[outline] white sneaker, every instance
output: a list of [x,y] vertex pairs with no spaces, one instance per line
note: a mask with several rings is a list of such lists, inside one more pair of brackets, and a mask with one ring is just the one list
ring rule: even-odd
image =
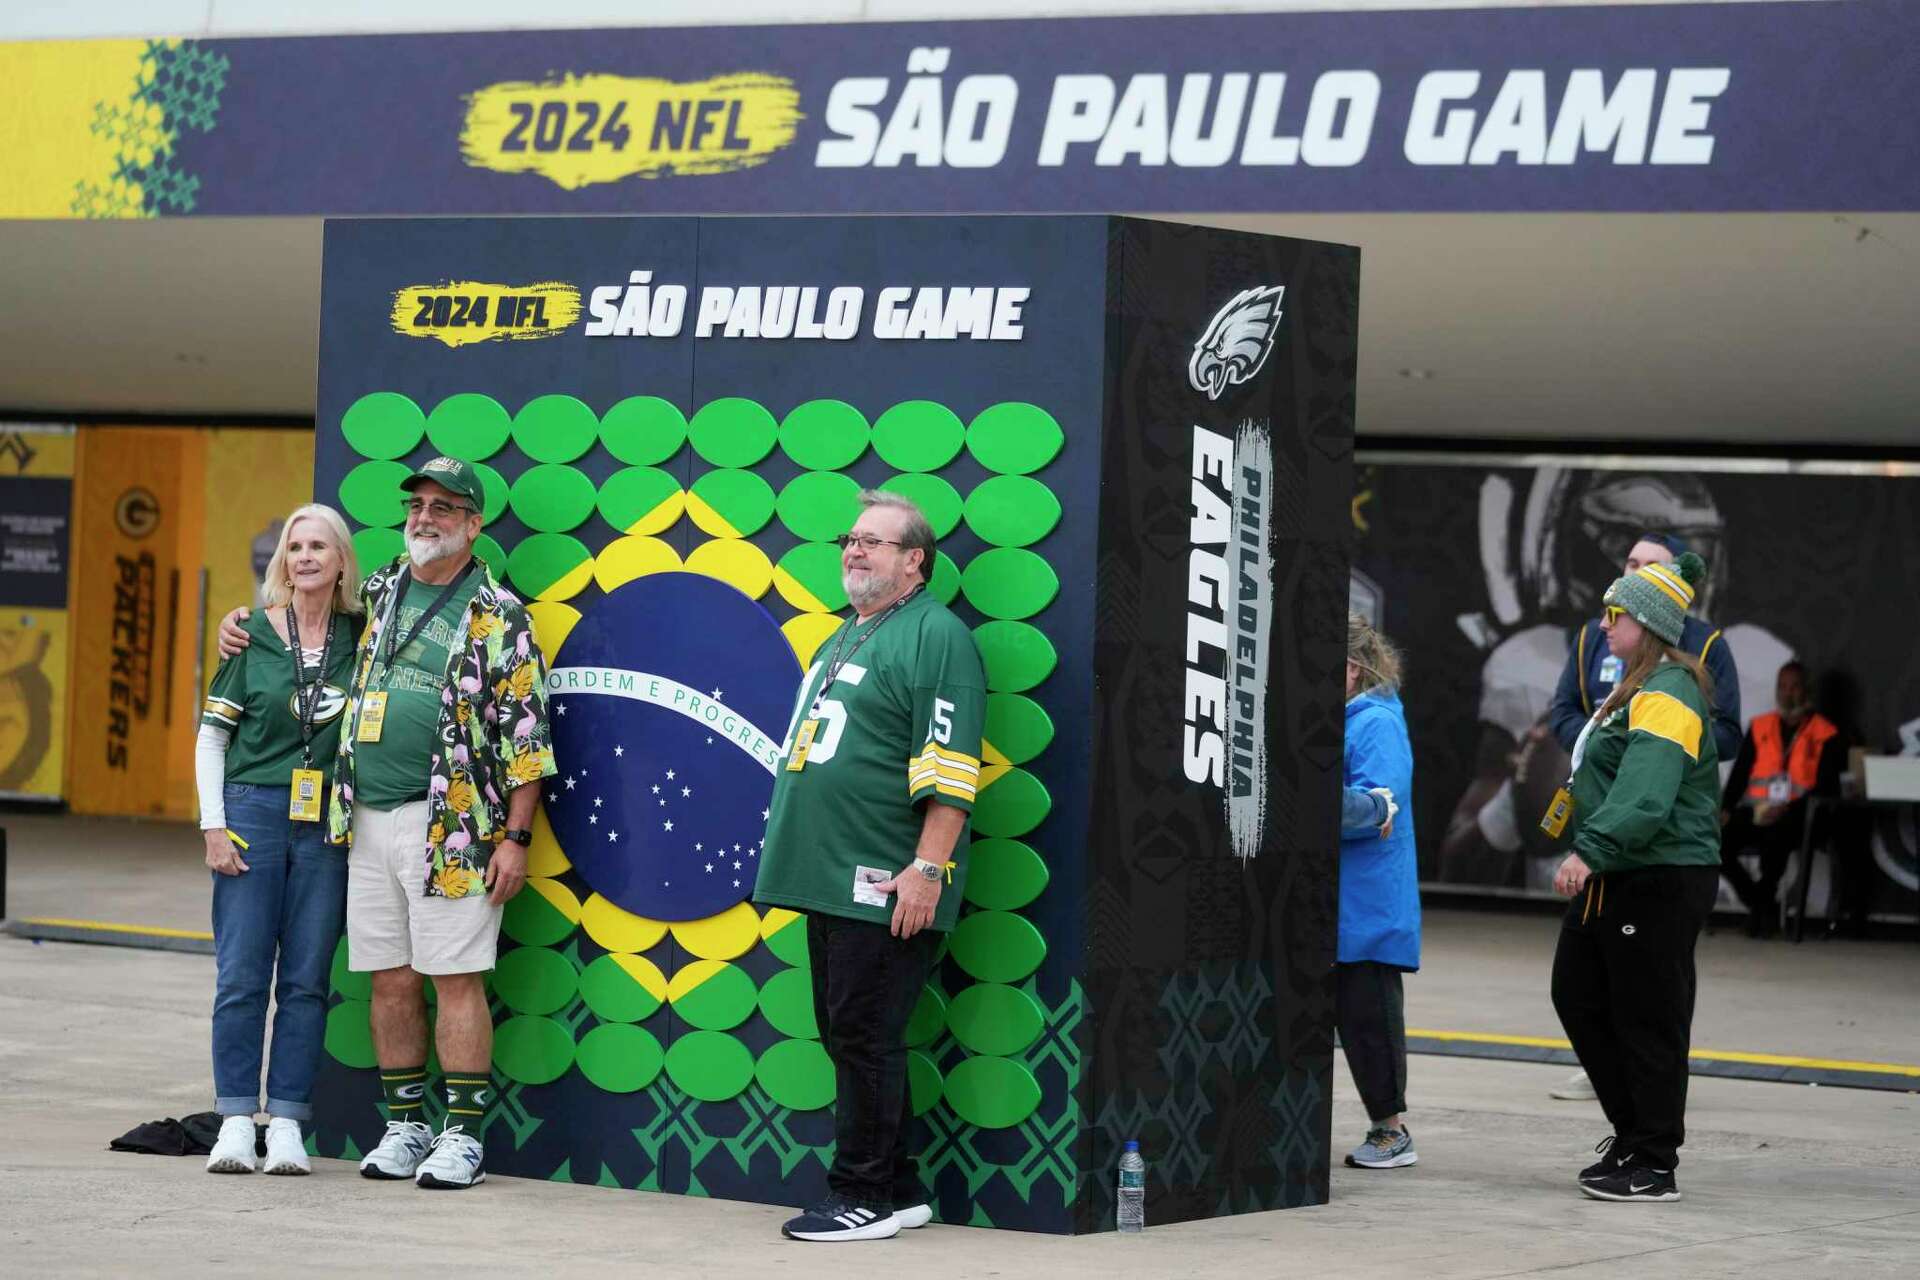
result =
[[256,1171],[256,1131],[253,1116],[234,1115],[224,1118],[216,1141],[208,1157],[206,1170],[211,1173],[252,1173]]
[[359,1167],[362,1176],[385,1180],[412,1179],[433,1142],[431,1129],[423,1123],[403,1120],[389,1120],[383,1139],[362,1161]]
[[465,1134],[461,1125],[448,1126],[433,1140],[430,1153],[419,1166],[415,1179],[417,1186],[430,1189],[463,1189],[484,1181],[483,1146],[479,1140]]
[[925,1202],[915,1205],[894,1209],[894,1215],[902,1229],[916,1229],[926,1226],[933,1217],[930,1205]]
[[267,1153],[262,1172],[271,1175],[301,1176],[309,1174],[311,1169],[299,1121],[286,1117],[273,1117],[269,1120],[266,1137]]
[[1556,1099],[1589,1101],[1597,1099],[1597,1094],[1586,1072],[1577,1072],[1564,1083],[1550,1090],[1550,1096]]

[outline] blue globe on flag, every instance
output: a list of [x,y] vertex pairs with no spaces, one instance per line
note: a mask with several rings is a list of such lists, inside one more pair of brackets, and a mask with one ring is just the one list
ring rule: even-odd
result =
[[577,623],[555,657],[547,683],[558,773],[545,781],[545,812],[561,848],[590,888],[631,913],[667,922],[706,918],[748,898],[754,885],[778,757],[802,675],[792,648],[766,608],[724,582],[683,571],[638,577],[607,595]]

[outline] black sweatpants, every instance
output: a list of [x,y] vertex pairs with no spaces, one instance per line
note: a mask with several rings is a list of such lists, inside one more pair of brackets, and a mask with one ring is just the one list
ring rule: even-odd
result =
[[1402,972],[1398,967],[1372,961],[1335,963],[1335,1018],[1343,1050],[1356,1086],[1370,1119],[1376,1122],[1406,1111],[1407,1059]]
[[1645,1165],[1672,1170],[1683,1142],[1691,1024],[1696,996],[1695,943],[1717,895],[1719,868],[1711,866],[1663,866],[1591,877],[1589,888],[1571,901],[1559,938],[1552,975],[1552,999],[1563,1026],[1614,1130],[1617,1151],[1631,1151]]

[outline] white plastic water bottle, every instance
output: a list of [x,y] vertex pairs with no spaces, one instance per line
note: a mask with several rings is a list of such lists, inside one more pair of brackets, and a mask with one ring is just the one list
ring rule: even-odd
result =
[[1138,1140],[1126,1140],[1119,1166],[1116,1215],[1117,1229],[1124,1233],[1137,1233],[1144,1229],[1144,1191],[1146,1175],[1146,1165],[1139,1151]]

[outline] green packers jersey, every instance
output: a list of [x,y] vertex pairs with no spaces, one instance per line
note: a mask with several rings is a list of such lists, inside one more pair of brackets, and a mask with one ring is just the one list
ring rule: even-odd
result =
[[[485,579],[477,572],[469,573],[432,619],[388,662],[385,648],[377,656],[367,689],[389,693],[380,740],[355,743],[352,779],[355,802],[381,811],[426,798],[451,653],[460,643],[466,607]],[[397,637],[407,637],[445,587],[410,580],[405,599],[399,603],[394,622]]]
[[[201,723],[226,730],[232,735],[226,756],[225,781],[258,785],[289,786],[293,769],[303,767],[302,738],[294,698],[293,662],[287,645],[272,628],[265,609],[257,609],[243,626],[252,641],[247,649],[222,661],[215,673],[202,712]],[[310,750],[314,766],[330,774],[355,653],[356,618],[334,614],[332,647],[315,716],[316,722]]]
[[[892,877],[915,858],[927,802],[945,803],[971,813],[979,775],[985,705],[984,671],[971,633],[947,608],[922,589],[894,613],[865,623],[852,620],[820,647],[801,687],[779,765],[755,890],[756,902],[885,923],[891,920],[895,898],[876,903],[868,883]],[[932,928],[949,931],[955,923],[964,887],[968,838],[964,827],[953,851],[953,880],[943,886]],[[797,736],[808,721],[817,722],[801,768],[789,769]],[[842,662],[832,686],[820,692],[838,638]]]

